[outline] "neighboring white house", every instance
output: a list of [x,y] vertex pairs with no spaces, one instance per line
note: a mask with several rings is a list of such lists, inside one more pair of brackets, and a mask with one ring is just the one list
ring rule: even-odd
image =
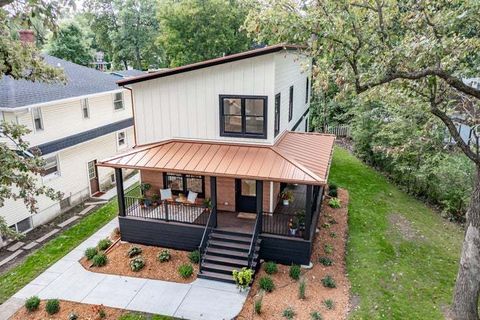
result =
[[[0,81],[0,119],[27,126],[32,132],[25,137],[32,147],[37,147],[46,161],[45,173],[39,183],[53,188],[64,193],[64,198],[60,201],[52,201],[43,196],[38,199],[38,213],[32,215],[26,208],[22,200],[14,201],[9,199],[0,210],[0,215],[4,217],[9,225],[21,232],[27,231],[52,219],[68,208],[105,189],[114,184],[113,170],[95,167],[96,161],[126,150],[134,145],[131,97],[130,91],[117,86],[118,77],[47,55],[45,55],[46,63],[63,69],[68,80],[66,84],[55,84],[37,83],[4,77]],[[9,141],[4,137],[0,137],[0,142]]]

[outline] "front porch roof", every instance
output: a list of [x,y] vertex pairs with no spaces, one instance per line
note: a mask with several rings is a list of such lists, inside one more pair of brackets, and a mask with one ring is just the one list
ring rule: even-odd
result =
[[251,179],[303,184],[324,185],[327,181],[335,138],[334,135],[315,133],[285,132],[274,145],[256,145],[252,144],[173,139],[138,147],[131,151],[99,162],[98,166],[118,168],[126,168],[144,170],[157,170],[163,172],[169,172],[211,176]]

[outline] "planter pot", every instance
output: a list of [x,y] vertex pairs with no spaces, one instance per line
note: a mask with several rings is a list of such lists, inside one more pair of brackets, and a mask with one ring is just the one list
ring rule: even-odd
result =
[[283,204],[284,206],[288,206],[289,204],[289,200],[283,200]]
[[295,236],[297,231],[297,229],[289,229],[289,234],[293,236]]

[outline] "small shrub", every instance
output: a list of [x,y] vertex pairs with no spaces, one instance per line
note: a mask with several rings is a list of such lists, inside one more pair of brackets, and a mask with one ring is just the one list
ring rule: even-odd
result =
[[333,262],[329,257],[320,257],[319,260],[320,263],[325,266],[330,266],[334,263]]
[[330,225],[338,224],[338,223],[334,218],[330,218],[328,221],[328,223],[332,224]]
[[264,263],[264,271],[268,274],[270,275],[275,274],[278,272],[278,268],[276,263],[271,261]]
[[160,262],[166,262],[170,261],[171,257],[169,250],[165,249],[164,249],[160,251],[157,257],[157,260]]
[[289,276],[294,280],[298,280],[300,277],[301,273],[301,269],[299,265],[296,265],[294,264],[290,267],[289,272]]
[[68,320],[78,320],[79,317],[77,313],[73,312],[71,312],[68,316]]
[[141,270],[142,270],[145,265],[145,261],[143,257],[142,256],[138,256],[131,259],[129,263],[132,271],[137,272]]
[[107,249],[111,246],[112,242],[108,239],[103,239],[98,242],[97,246],[99,250],[103,251]]
[[200,261],[200,252],[197,250],[193,250],[195,251],[190,252],[188,256],[191,263],[198,264]]
[[324,246],[324,250],[326,254],[332,254],[334,250],[334,247],[330,244],[325,244]]
[[306,284],[306,280],[302,277],[299,282],[299,299],[305,299]]
[[257,295],[254,301],[254,310],[256,314],[260,314],[261,312],[263,302],[264,292],[265,291],[261,290],[260,291]]
[[112,231],[110,236],[112,240],[113,239],[117,239],[121,237],[120,227],[119,229],[119,227],[115,227],[113,231]]
[[30,312],[36,311],[38,309],[40,302],[40,300],[38,296],[32,296],[25,301],[25,308]]
[[178,271],[181,277],[185,279],[191,277],[193,273],[193,266],[190,264],[182,264],[178,269]]
[[331,225],[327,222],[324,223],[320,226],[325,229],[327,229],[331,227]]
[[335,308],[335,302],[331,299],[327,299],[323,301],[323,303],[328,310],[331,310]]
[[322,320],[323,318],[321,314],[317,311],[314,311],[310,313],[310,316],[311,320]]
[[341,203],[339,199],[335,197],[336,198],[331,198],[328,203],[328,205],[332,208],[341,208]]
[[275,286],[271,277],[267,276],[265,276],[260,278],[259,283],[260,288],[264,290],[266,292],[271,292],[274,290]]
[[58,313],[60,309],[60,303],[58,299],[49,299],[51,300],[47,300],[45,307],[46,312],[50,315],[52,315]]
[[295,314],[294,310],[290,307],[289,307],[283,311],[283,317],[287,319],[289,319],[289,320],[294,318]]
[[85,258],[86,256],[87,260],[89,260],[93,259],[94,256],[97,255],[98,251],[95,247],[90,247],[85,250]]
[[136,246],[131,246],[133,247],[130,247],[127,254],[129,258],[132,258],[141,254],[142,253],[142,249],[141,248]]
[[237,286],[240,290],[244,290],[248,287],[251,282],[253,277],[254,271],[245,267],[244,267],[239,271],[234,269],[232,272],[232,276]]
[[329,183],[328,187],[330,191],[331,190],[337,190],[338,188],[338,187],[335,183],[331,182],[333,183]]
[[338,195],[338,190],[336,189],[329,189],[328,194],[331,197],[337,197]]
[[336,288],[336,283],[334,279],[329,275],[328,275],[321,280],[324,287],[331,288]]
[[93,266],[100,267],[106,265],[108,260],[106,255],[102,253],[99,253],[93,257],[92,262]]
[[336,232],[330,232],[330,237],[333,238],[337,238],[337,236]]

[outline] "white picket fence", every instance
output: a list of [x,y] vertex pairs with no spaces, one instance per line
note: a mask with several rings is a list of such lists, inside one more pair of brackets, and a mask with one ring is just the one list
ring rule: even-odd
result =
[[338,137],[351,137],[351,130],[349,126],[347,125],[341,125],[339,126],[327,126],[327,128],[326,132],[331,134],[335,134]]

